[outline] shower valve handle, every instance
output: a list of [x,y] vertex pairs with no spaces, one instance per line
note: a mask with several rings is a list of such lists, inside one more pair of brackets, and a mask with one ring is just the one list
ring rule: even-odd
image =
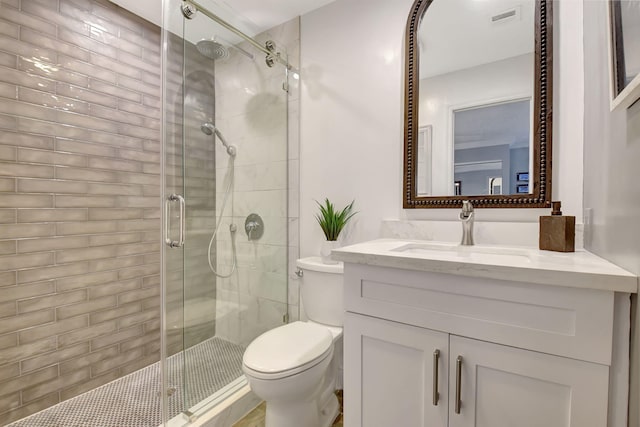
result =
[[251,221],[245,224],[245,230],[248,236],[248,240],[251,241],[252,239],[252,233],[259,228],[259,224],[255,221]]
[[262,236],[264,232],[264,223],[262,219],[258,214],[252,213],[246,218],[244,227],[249,241],[259,240]]

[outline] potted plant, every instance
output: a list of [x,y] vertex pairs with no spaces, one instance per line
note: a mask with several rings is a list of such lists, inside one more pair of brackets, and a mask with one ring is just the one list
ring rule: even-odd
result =
[[337,241],[340,234],[343,229],[349,221],[357,212],[352,212],[354,201],[339,211],[334,206],[326,197],[324,204],[317,203],[321,211],[315,216],[318,222],[325,235],[326,239],[321,248],[321,253],[322,261],[326,264],[335,264],[338,263],[330,258],[331,250],[338,247]]

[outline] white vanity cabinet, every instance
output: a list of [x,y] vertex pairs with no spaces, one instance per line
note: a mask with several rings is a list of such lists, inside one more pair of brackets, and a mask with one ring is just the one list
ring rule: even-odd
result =
[[448,358],[449,334],[346,312],[345,321],[345,394],[348,408],[345,412],[345,426],[389,427],[394,426],[446,426],[448,417]]
[[351,313],[347,313],[345,321],[346,338],[345,349],[345,391],[349,405],[345,413],[345,426],[387,427],[392,426],[415,427],[501,427],[606,426],[607,414],[608,367],[602,365],[484,342],[381,319]]
[[[459,370],[452,365],[449,376],[450,387],[449,400],[449,427],[491,426],[544,427],[564,426],[581,427],[607,425],[607,414],[609,370],[608,366],[455,336],[450,336],[450,365],[460,358],[461,366]],[[456,409],[458,383],[460,392],[460,409]]]
[[607,427],[610,402],[610,368],[613,359],[614,291],[565,287],[427,271],[418,271],[347,262],[345,258],[345,355],[345,427]]

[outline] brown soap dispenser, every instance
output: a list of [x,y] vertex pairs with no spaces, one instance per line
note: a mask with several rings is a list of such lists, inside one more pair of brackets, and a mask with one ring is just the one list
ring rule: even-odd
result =
[[561,252],[575,252],[575,216],[563,216],[561,210],[561,201],[556,201],[552,203],[552,209],[551,216],[540,216],[539,247],[542,250],[547,250]]

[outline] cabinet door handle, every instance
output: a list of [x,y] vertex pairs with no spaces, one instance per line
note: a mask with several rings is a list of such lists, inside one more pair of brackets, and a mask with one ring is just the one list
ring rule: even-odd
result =
[[456,360],[456,389],[455,412],[456,414],[460,414],[461,410],[461,384],[462,366],[463,360],[462,356],[458,356]]
[[438,381],[439,365],[439,360],[440,352],[437,348],[433,354],[433,405],[437,407],[439,400]]

